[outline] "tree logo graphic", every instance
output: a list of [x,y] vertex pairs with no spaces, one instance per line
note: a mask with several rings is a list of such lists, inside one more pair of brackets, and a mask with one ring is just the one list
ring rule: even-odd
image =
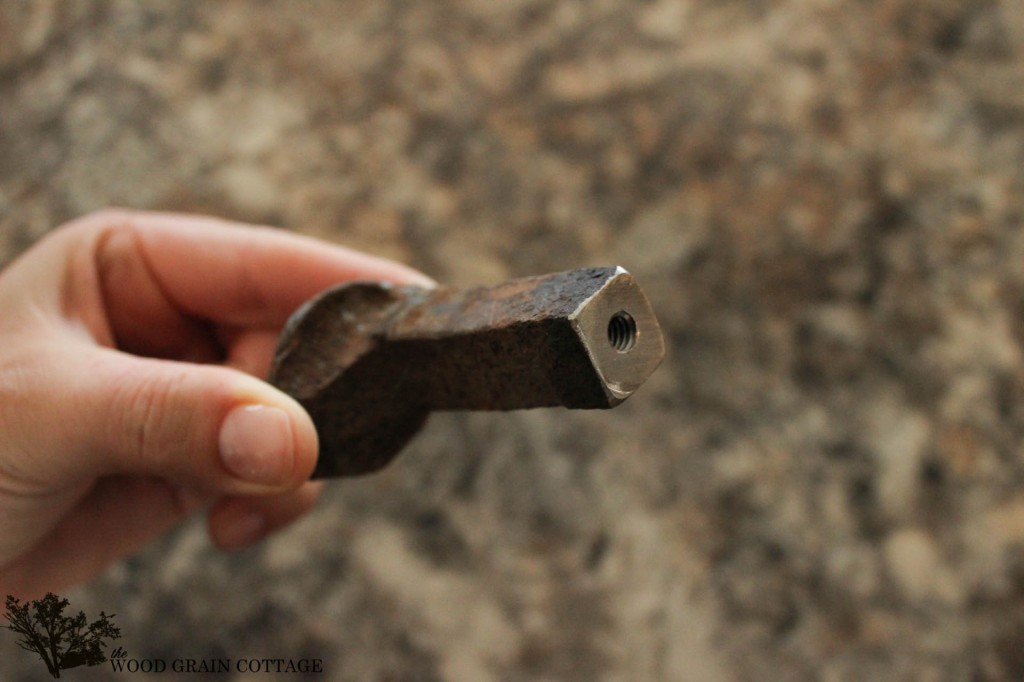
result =
[[70,601],[48,592],[43,598],[22,604],[18,598],[8,595],[5,604],[5,615],[10,624],[5,627],[19,634],[18,646],[39,655],[54,678],[60,678],[60,671],[82,665],[95,666],[107,660],[103,652],[104,640],[115,640],[120,638],[120,630],[112,623],[113,615],[100,612],[100,618],[89,624],[83,611],[74,616],[65,616],[64,612]]

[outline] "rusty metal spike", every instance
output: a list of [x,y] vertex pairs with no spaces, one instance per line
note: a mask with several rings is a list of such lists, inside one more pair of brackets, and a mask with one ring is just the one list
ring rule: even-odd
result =
[[384,467],[419,430],[432,410],[507,410],[555,406],[584,409],[613,407],[629,397],[658,366],[664,354],[664,340],[650,304],[631,275],[620,267],[583,269],[513,280],[495,286],[428,289],[379,283],[348,283],[322,293],[297,310],[281,333],[269,380],[299,401],[312,416],[321,442],[314,478],[365,474]]

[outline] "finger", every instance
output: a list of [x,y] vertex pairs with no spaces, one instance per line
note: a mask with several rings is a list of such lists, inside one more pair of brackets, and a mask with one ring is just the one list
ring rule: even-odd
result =
[[276,329],[246,329],[242,330],[227,330],[219,335],[221,343],[226,350],[226,357],[224,362],[227,366],[235,368],[257,377],[264,378],[268,375],[271,363],[278,341],[280,331]]
[[[65,482],[116,474],[159,475],[209,490],[233,494],[272,494],[295,488],[309,477],[317,456],[317,436],[308,414],[290,397],[261,381],[231,368],[140,358],[107,349],[90,348],[71,354],[51,353],[49,378],[40,377],[42,383],[61,383],[53,386],[36,386],[22,413],[48,427],[32,435],[38,450],[56,453],[44,461],[29,454],[18,463],[22,478],[39,482]],[[56,412],[46,397],[56,391],[62,395],[62,409]],[[76,452],[66,445],[81,444]]]
[[48,591],[57,592],[91,578],[99,573],[112,562],[139,549],[150,540],[165,532],[205,503],[202,497],[184,493],[166,481],[154,478],[135,478],[113,477],[100,480],[90,492],[46,535],[30,551],[0,570],[0,582],[8,592],[31,599]]
[[[100,299],[96,304],[106,313],[106,322],[112,339],[107,340],[100,334],[93,334],[98,342],[135,354],[151,357],[201,362],[221,361],[223,353],[215,339],[209,322],[184,313],[169,299],[157,279],[153,277],[135,231],[122,229],[110,229],[95,238],[93,262],[94,273],[78,270],[82,277],[94,277]],[[202,279],[201,274],[193,272],[193,276]]]
[[[118,272],[117,287],[103,285],[104,295],[112,315],[132,310],[134,292],[155,287],[181,315],[239,326],[280,326],[298,306],[317,292],[343,281],[360,279],[429,285],[433,282],[417,271],[400,264],[285,231],[237,224],[210,218],[151,213],[121,212],[94,217],[110,232],[99,243],[96,256],[101,273]],[[126,320],[116,319],[115,324],[126,325]]]
[[308,512],[315,503],[322,487],[320,483],[310,482],[293,492],[286,495],[260,498],[228,498],[218,503],[210,513],[208,524],[210,534],[215,543],[223,549],[234,550],[249,546],[263,539],[266,535],[287,525]]

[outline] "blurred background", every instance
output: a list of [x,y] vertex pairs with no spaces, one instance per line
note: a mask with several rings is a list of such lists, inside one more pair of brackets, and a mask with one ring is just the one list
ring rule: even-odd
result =
[[[0,7],[0,252],[5,263],[61,222],[108,205],[206,213],[280,226],[411,263],[443,282],[473,284],[588,265],[621,264],[634,272],[661,318],[670,346],[665,364],[631,400],[612,413],[440,414],[391,467],[377,476],[333,482],[310,518],[253,550],[229,556],[212,549],[199,518],[70,596],[76,610],[114,612],[131,657],[318,657],[338,680],[1018,680],[1024,678],[1024,164],[1024,13],[1017,2],[933,0],[489,0],[169,3],[96,0],[6,0]],[[2,637],[0,671],[5,679],[36,677],[43,666]],[[69,672],[76,679],[113,679],[103,668]]]

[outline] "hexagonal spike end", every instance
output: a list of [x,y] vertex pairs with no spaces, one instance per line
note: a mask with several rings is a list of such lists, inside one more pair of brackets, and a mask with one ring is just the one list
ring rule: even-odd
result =
[[571,321],[605,386],[611,406],[621,403],[640,387],[661,362],[665,353],[664,338],[650,303],[632,276],[624,268],[618,267],[614,275],[605,282],[598,291],[581,304],[570,317]]

